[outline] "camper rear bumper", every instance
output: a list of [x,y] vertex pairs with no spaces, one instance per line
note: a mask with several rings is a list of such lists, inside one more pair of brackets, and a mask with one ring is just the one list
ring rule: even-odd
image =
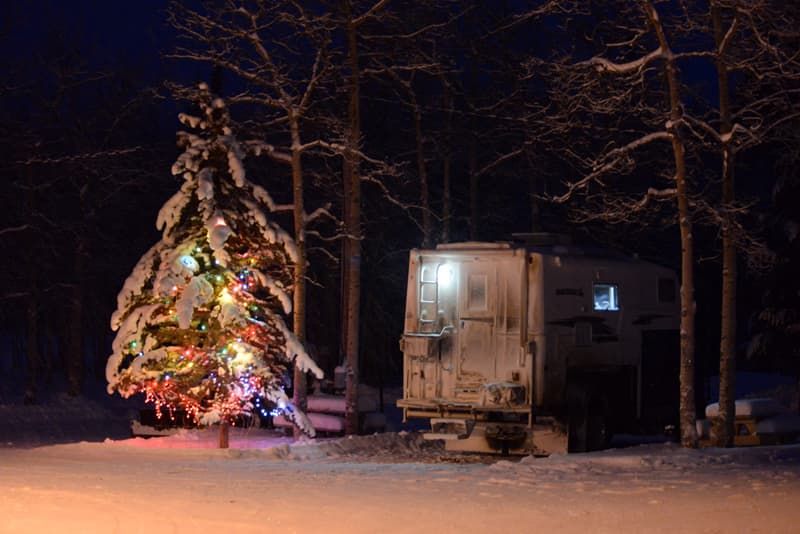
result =
[[549,454],[566,452],[566,432],[550,417],[545,417],[534,424],[533,411],[530,406],[522,406],[502,408],[447,401],[430,401],[415,399],[398,399],[397,404],[404,412],[404,420],[408,418],[419,418],[430,419],[431,431],[424,434],[425,439],[444,440],[446,451],[514,454]]
[[515,414],[519,416],[529,416],[532,411],[531,407],[526,405],[519,406],[503,407],[495,405],[491,406],[480,405],[472,403],[461,403],[443,400],[437,401],[414,399],[398,399],[396,403],[399,408],[403,408],[406,417],[421,418],[468,418],[478,420],[485,420],[489,414]]

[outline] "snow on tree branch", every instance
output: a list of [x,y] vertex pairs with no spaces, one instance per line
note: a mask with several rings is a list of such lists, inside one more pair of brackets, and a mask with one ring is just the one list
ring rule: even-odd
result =
[[13,227],[8,227],[0,229],[0,235],[10,234],[13,233],[22,232],[32,229],[32,225],[27,224],[17,226]]
[[577,192],[585,189],[591,184],[598,181],[601,177],[613,171],[619,170],[620,166],[626,163],[632,152],[641,147],[658,140],[671,140],[672,136],[669,132],[659,131],[647,134],[621,147],[615,148],[604,154],[596,161],[592,165],[592,170],[579,180],[574,182],[566,183],[567,191],[560,195],[551,197],[551,200],[560,203],[568,201]]
[[315,434],[306,417],[291,405],[283,392],[283,377],[293,365],[322,377],[322,373],[280,315],[291,311],[292,266],[299,260],[294,241],[266,215],[275,207],[268,193],[247,180],[242,160],[245,154],[234,137],[224,101],[212,98],[206,85],[201,85],[198,101],[203,113],[201,121],[184,115],[181,120],[202,130],[199,134],[181,134],[185,150],[172,169],[185,179],[180,191],[165,204],[157,218],[165,236],[140,259],[118,297],[118,307],[110,322],[117,333],[106,369],[109,393],[116,391],[125,396],[143,392],[158,414],[183,409],[200,424],[232,424],[241,413],[254,417],[256,397],[271,399],[279,410],[285,410],[309,436]]
[[593,66],[598,72],[627,73],[640,71],[654,60],[667,57],[668,53],[663,49],[659,47],[648,54],[637,59],[623,63],[617,63],[609,60],[601,56],[596,56],[583,62],[578,63],[578,65],[586,65]]
[[74,154],[58,157],[31,157],[13,162],[17,165],[20,165],[57,164],[73,162],[85,160],[119,156],[126,155],[138,152],[142,150],[141,146],[132,147],[93,152],[78,154]]

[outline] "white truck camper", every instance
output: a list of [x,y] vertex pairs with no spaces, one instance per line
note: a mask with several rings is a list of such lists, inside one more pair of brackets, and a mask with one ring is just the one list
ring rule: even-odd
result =
[[430,419],[429,439],[445,439],[447,450],[511,454],[547,454],[556,452],[596,450],[607,445],[613,433],[661,429],[677,420],[679,299],[677,275],[667,268],[606,250],[582,249],[552,234],[531,234],[521,243],[466,242],[440,245],[434,250],[412,250],[410,254],[404,332],[400,342],[404,357],[403,397],[397,403],[405,417]]

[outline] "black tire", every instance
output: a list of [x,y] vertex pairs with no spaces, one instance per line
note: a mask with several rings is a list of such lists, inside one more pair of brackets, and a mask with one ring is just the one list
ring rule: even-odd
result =
[[609,445],[611,436],[608,413],[609,402],[608,397],[602,390],[601,376],[590,376],[572,380],[568,383],[567,390],[568,419],[568,452],[587,452],[604,449]]
[[588,397],[585,388],[580,384],[575,381],[570,381],[567,386],[567,402],[568,416],[567,418],[568,452],[586,452],[588,449]]

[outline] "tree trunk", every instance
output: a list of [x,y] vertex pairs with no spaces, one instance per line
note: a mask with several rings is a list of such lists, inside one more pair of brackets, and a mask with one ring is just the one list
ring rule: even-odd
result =
[[[82,232],[77,238],[75,249],[71,311],[69,326],[70,331],[69,335],[70,345],[68,351],[67,372],[68,394],[72,396],[78,396],[82,393],[85,379],[85,345],[84,330],[86,287],[83,282],[86,278],[87,259],[89,251],[89,244]],[[79,202],[81,222],[84,227],[88,225],[87,214],[89,210],[87,205],[90,185],[88,179],[79,190]]]
[[425,159],[423,144],[422,117],[422,113],[418,103],[414,98],[413,107],[413,114],[416,144],[418,173],[420,185],[420,201],[423,219],[423,237],[422,248],[427,249],[433,247],[433,232],[429,196],[429,189],[426,170]]
[[348,38],[348,60],[350,72],[349,87],[349,125],[347,139],[348,146],[351,150],[346,153],[343,165],[343,178],[345,183],[344,218],[347,237],[344,245],[343,278],[343,304],[344,326],[343,331],[346,368],[345,381],[345,433],[349,435],[357,434],[359,430],[358,403],[360,331],[361,249],[361,196],[359,162],[358,155],[355,151],[360,145],[360,77],[357,42],[357,29],[353,21],[350,0],[345,0]]
[[74,397],[78,396],[82,393],[84,376],[84,368],[83,307],[84,298],[83,285],[85,266],[85,258],[87,247],[86,239],[79,236],[75,251],[74,264],[74,280],[72,290],[72,302],[70,308],[71,315],[69,319],[69,335],[70,345],[67,352],[68,356],[67,364],[68,394]]
[[219,426],[218,441],[218,448],[223,449],[229,448],[229,424],[226,422],[220,422]]
[[443,78],[442,82],[443,100],[443,109],[446,118],[445,129],[445,135],[443,160],[443,187],[442,210],[442,221],[441,242],[448,243],[451,238],[451,177],[452,155],[452,99],[449,86]]
[[446,154],[443,164],[443,194],[441,243],[449,243],[451,239],[451,179],[452,155]]
[[[469,221],[470,241],[476,241],[480,238],[478,230],[479,218],[478,212],[479,208],[478,195],[479,193],[478,188],[479,184],[478,175],[478,149],[479,145],[477,132],[478,130],[476,115],[473,113],[470,118],[471,128],[470,143],[469,166],[469,173],[470,217]],[[470,42],[470,89],[469,93],[472,98],[477,99],[477,66],[478,56],[475,43]]]
[[[39,300],[38,279],[37,275],[39,267],[36,263],[35,252],[32,248],[28,252],[28,288],[26,300],[26,367],[24,397],[24,404],[34,404],[38,402],[38,386],[41,363],[41,354],[39,348],[39,316],[38,312]],[[27,177],[27,190],[26,197],[29,222],[33,228],[33,218],[36,207],[36,198],[32,174],[29,167]],[[35,242],[36,236],[31,235],[30,242]]]
[[[800,395],[798,395],[795,400],[796,404],[794,408],[795,408],[795,414],[800,415]],[[796,378],[796,386],[795,386],[797,391],[800,392],[800,371],[798,371],[798,374]]]
[[681,292],[680,352],[680,430],[682,447],[694,448],[697,444],[694,380],[695,369],[694,360],[695,324],[695,313],[693,267],[693,242],[691,218],[688,197],[688,190],[684,162],[684,148],[682,142],[676,133],[672,142],[676,165],[676,177],[679,224],[681,243]]
[[39,348],[38,299],[38,291],[35,270],[31,270],[28,293],[26,300],[26,372],[24,396],[24,404],[36,404],[38,401],[38,391],[39,373],[41,365],[41,356]]
[[[305,304],[306,298],[306,256],[305,235],[304,190],[301,147],[298,120],[296,115],[292,113],[289,118],[289,123],[292,143],[291,162],[293,189],[293,203],[294,229],[298,258],[294,268],[293,317],[293,331],[296,338],[301,344],[305,344],[306,316]],[[307,385],[305,371],[295,366],[293,385],[293,402],[296,408],[305,413],[307,406]],[[296,440],[303,435],[301,430],[295,427],[293,433]]]
[[479,219],[478,214],[478,191],[477,158],[477,137],[472,134],[472,145],[469,158],[470,200],[470,241],[478,241],[478,223]]
[[531,173],[529,180],[530,200],[530,215],[531,217],[530,232],[538,232],[542,231],[541,222],[541,214],[539,202],[537,195],[537,179],[534,173]]
[[734,175],[734,155],[728,139],[731,129],[730,96],[727,65],[724,59],[723,41],[725,36],[719,7],[712,7],[712,17],[716,47],[718,51],[716,63],[719,94],[720,132],[722,140],[722,285],[719,390],[719,420],[715,430],[718,447],[733,447],[735,424],[735,402],[736,354],[735,350],[736,328],[736,308],[737,290],[736,286],[737,268],[736,248],[732,235],[732,217],[730,209],[735,198]]
[[689,196],[685,164],[685,150],[679,126],[682,115],[682,104],[680,99],[677,76],[677,67],[655,7],[647,0],[643,0],[642,5],[653,27],[664,55],[665,63],[664,67],[669,89],[670,120],[667,128],[671,138],[675,168],[675,178],[681,248],[681,279],[680,363],[679,410],[681,445],[687,448],[695,448],[697,444],[694,380],[695,368],[694,358],[695,340],[695,305],[694,296],[692,220],[689,202]]

